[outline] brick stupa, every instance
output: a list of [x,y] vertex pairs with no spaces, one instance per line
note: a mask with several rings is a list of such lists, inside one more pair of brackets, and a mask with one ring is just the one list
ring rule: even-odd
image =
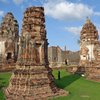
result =
[[68,92],[65,91],[56,87],[54,82],[54,78],[52,74],[52,70],[49,68],[48,59],[48,44],[46,36],[45,23],[44,12],[44,8],[42,7],[29,7],[31,8],[27,8],[24,14],[22,29],[22,31],[19,43],[19,52],[18,59],[17,63],[16,68],[13,73],[11,77],[9,86],[8,87],[5,91],[6,96],[6,100],[46,100],[49,98],[51,98],[57,96],[63,96],[68,95]]
[[0,27],[0,71],[5,70],[6,70],[6,71],[10,69],[9,67],[12,65],[15,65],[13,64],[17,61],[18,51],[18,37],[19,39],[18,31],[19,33],[18,29],[19,29],[18,23],[14,16],[11,12],[9,12],[3,17]]
[[99,39],[99,37],[98,32],[95,25],[91,22],[89,18],[88,17],[85,23],[82,28],[80,35],[80,66],[83,67],[86,74],[87,78],[98,81],[100,81],[100,43],[98,39]]

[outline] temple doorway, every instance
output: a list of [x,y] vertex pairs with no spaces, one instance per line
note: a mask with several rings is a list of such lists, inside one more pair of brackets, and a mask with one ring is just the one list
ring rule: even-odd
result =
[[7,58],[6,59],[8,60],[12,58],[12,53],[10,52],[7,53]]

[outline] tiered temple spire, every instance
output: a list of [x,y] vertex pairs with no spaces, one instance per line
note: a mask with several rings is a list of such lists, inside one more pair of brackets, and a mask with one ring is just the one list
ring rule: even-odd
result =
[[[8,64],[15,63],[16,62],[18,54],[18,44],[17,46],[19,35],[18,34],[18,30],[19,28],[17,20],[16,20],[11,12],[9,12],[3,17],[2,22],[0,28],[0,56],[1,60],[0,58],[0,65],[1,63],[4,64],[10,63]],[[2,67],[6,66],[8,65],[5,65]]]
[[27,8],[24,14],[22,30],[19,46],[20,49],[18,50],[20,51],[18,56],[19,56],[15,71],[14,71],[10,81],[10,83],[8,87],[5,92],[6,94],[6,99],[9,100],[45,100],[50,97],[65,95],[69,94],[63,90],[59,89],[55,86],[54,79],[51,70],[48,65],[48,58],[47,54],[48,48],[48,43],[46,38],[45,23],[44,12],[44,8],[42,7],[29,7],[31,8]]

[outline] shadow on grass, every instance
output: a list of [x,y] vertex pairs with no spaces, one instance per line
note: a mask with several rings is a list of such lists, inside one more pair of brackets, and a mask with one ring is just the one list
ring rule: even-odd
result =
[[63,89],[64,88],[68,86],[74,82],[74,81],[78,80],[81,76],[77,74],[70,74],[72,75],[65,76],[60,79],[61,80],[55,79],[55,82],[58,87]]

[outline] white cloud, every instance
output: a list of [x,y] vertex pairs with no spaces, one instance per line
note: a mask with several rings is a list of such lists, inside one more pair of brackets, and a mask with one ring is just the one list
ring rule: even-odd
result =
[[18,5],[23,3],[25,0],[13,0],[14,3]]
[[100,12],[94,12],[94,15],[99,16],[100,16]]
[[[79,27],[65,27],[65,30],[76,35],[79,35],[82,29],[82,26],[77,26]],[[100,34],[100,25],[96,25],[96,29],[97,29],[99,36]]]
[[3,16],[4,15],[4,11],[0,10],[0,16]]
[[78,26],[80,27],[65,27],[65,31],[66,29],[67,31],[75,34],[76,35],[80,34],[81,29],[82,31],[82,26]]
[[81,3],[72,3],[65,0],[59,0],[53,1],[55,0],[50,0],[46,3],[44,3],[45,10],[45,14],[52,17],[53,18],[61,20],[70,20],[83,19],[87,17],[88,16],[94,15],[93,14],[93,9],[89,7],[88,6]]

